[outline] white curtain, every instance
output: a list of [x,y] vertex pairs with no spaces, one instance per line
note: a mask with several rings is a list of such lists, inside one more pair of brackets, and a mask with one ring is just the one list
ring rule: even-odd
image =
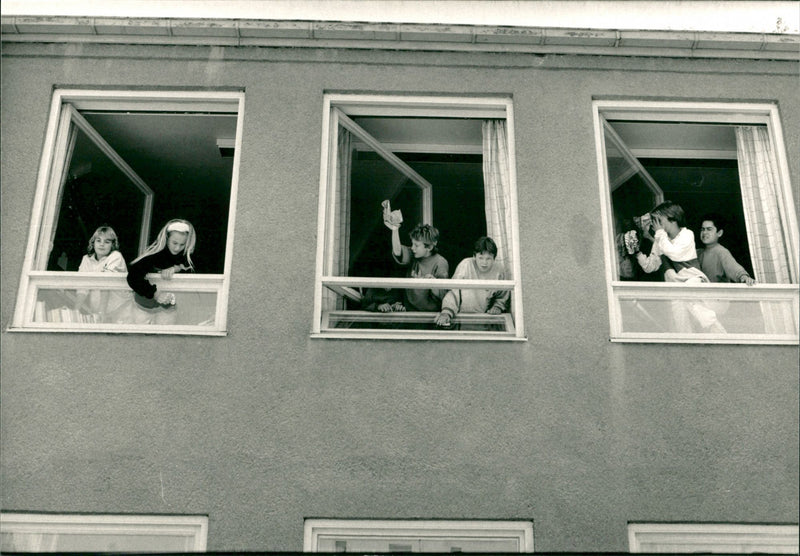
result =
[[785,224],[780,211],[779,198],[780,187],[777,172],[777,162],[766,126],[737,126],[735,130],[736,134],[739,170],[749,245],[752,255],[755,277],[759,282],[784,284],[793,282],[792,271],[789,263],[786,238],[784,234]]
[[511,232],[512,227],[511,218],[512,213],[508,145],[507,141],[506,124],[505,120],[485,120],[482,124],[483,146],[483,170],[485,197],[485,208],[487,228],[487,235],[494,240],[498,248],[498,254],[496,259],[505,269],[507,278],[511,280],[513,269]]
[[[753,256],[755,278],[761,282],[784,284],[796,282],[787,253],[788,242],[785,234],[785,221],[781,214],[778,195],[780,190],[775,153],[766,126],[736,126],[736,133],[739,170],[749,245]],[[795,330],[791,307],[784,303],[764,301],[759,303],[766,334],[788,334]]]

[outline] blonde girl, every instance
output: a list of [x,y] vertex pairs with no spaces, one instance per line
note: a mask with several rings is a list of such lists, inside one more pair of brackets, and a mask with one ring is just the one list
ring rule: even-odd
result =
[[[112,227],[104,225],[97,228],[89,240],[87,252],[83,257],[79,267],[79,272],[126,272],[127,270],[124,258],[120,252],[118,236]],[[113,290],[79,290],[77,294],[76,307],[79,311],[85,310],[92,314],[97,315],[98,322],[114,322],[116,314],[129,297],[125,292]]]
[[176,272],[194,271],[194,265],[191,258],[195,246],[196,238],[194,227],[188,220],[174,219],[166,223],[159,233],[155,241],[137,258],[130,265],[127,280],[134,293],[134,322],[138,324],[146,323],[163,324],[173,324],[177,317],[174,294],[158,290],[156,286],[145,278],[148,273],[158,272],[164,280],[170,280]]

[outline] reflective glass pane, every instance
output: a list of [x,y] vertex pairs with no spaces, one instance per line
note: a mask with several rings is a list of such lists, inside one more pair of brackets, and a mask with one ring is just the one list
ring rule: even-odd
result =
[[674,333],[697,334],[709,333],[759,335],[781,335],[798,336],[798,324],[791,299],[779,300],[759,300],[751,298],[742,298],[732,299],[712,294],[702,299],[689,296],[681,296],[677,290],[672,299],[658,298],[650,298],[645,294],[635,297],[624,296],[619,301],[621,312],[623,333]]
[[89,239],[97,228],[103,225],[111,226],[117,234],[122,254],[128,261],[137,256],[145,199],[144,194],[83,131],[75,127],[75,145],[68,167],[67,176],[61,192],[61,199],[52,246],[46,270],[76,271],[83,256],[87,251]]
[[[340,175],[340,179],[349,181],[349,200],[346,192],[340,197],[346,205],[339,207],[339,216],[343,221],[340,231],[349,235],[349,242],[342,241],[339,247],[340,263],[333,275],[397,277],[397,268],[391,258],[391,231],[384,226],[381,202],[389,200],[392,210],[400,210],[402,214],[401,241],[409,244],[408,231],[423,220],[423,196],[421,187],[411,180],[380,154],[353,136],[353,148],[349,176]],[[348,184],[340,183],[340,190]]]
[[5,552],[167,552],[183,552],[191,550],[194,544],[194,540],[191,536],[177,534],[169,535],[118,533],[59,533],[55,534],[41,533],[3,533],[0,537],[0,548]]
[[434,321],[436,313],[414,312],[396,312],[388,313],[357,311],[333,311],[327,314],[328,329],[349,329],[387,331],[438,331],[443,333],[450,332],[478,332],[505,335],[513,332],[513,326],[510,314],[493,315],[460,313],[453,319],[450,327],[445,328],[437,326]]
[[213,292],[172,291],[176,303],[164,306],[145,307],[134,300],[134,294],[129,290],[111,287],[103,288],[79,289],[43,287],[37,291],[33,323],[69,323],[73,325],[89,324],[144,325],[150,324],[169,325],[213,326],[215,321],[217,294]]

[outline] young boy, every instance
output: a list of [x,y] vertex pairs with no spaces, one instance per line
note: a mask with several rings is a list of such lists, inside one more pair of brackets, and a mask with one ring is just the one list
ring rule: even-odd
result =
[[[399,228],[403,218],[395,216],[399,211],[391,212],[386,201],[384,205],[384,223],[391,231],[392,256],[399,265],[410,267],[406,276],[413,278],[432,278],[447,279],[449,275],[449,266],[447,260],[436,252],[439,235],[437,228],[427,224],[419,224],[410,232],[411,246],[402,245],[399,235]],[[439,311],[445,291],[436,289],[406,289],[404,293],[404,308],[411,311]]]
[[[668,258],[673,268],[667,269],[663,277],[666,282],[681,282],[689,284],[706,283],[710,280],[701,270],[696,250],[693,232],[685,226],[685,213],[680,205],[666,201],[656,207],[651,213],[654,231],[654,243],[649,258],[638,252],[637,258],[642,266],[645,267],[645,260],[650,259],[655,263],[655,258],[663,254]],[[717,319],[716,313],[704,303],[691,301],[686,304],[677,300],[673,302],[673,313],[678,331],[690,331],[691,327],[686,319],[686,310],[693,315],[705,332],[726,333],[725,329]]]
[[744,283],[751,287],[756,282],[735,259],[727,248],[718,243],[723,234],[724,228],[724,222],[720,216],[715,214],[710,214],[703,217],[700,233],[700,238],[705,247],[698,249],[698,257],[701,269],[711,282],[725,282]]
[[[451,320],[458,312],[500,314],[507,310],[511,292],[507,290],[467,289],[461,289],[448,291],[442,302],[442,309],[435,321],[436,325],[445,328],[451,326]],[[497,246],[491,238],[485,236],[480,238],[474,243],[473,256],[462,260],[457,267],[453,275],[452,279],[505,280],[505,274],[502,268],[496,264]]]

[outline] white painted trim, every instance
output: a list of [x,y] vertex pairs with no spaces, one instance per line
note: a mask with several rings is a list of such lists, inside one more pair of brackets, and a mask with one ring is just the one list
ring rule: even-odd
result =
[[327,210],[329,190],[333,188],[329,184],[332,175],[330,153],[332,137],[331,128],[338,129],[332,120],[338,117],[336,113],[331,110],[331,95],[325,94],[323,100],[320,169],[318,212],[315,283],[313,297],[313,314],[311,330],[311,334],[319,334],[322,309],[322,277],[328,267],[325,263],[325,253],[332,251],[329,244],[330,239],[326,233],[326,223],[330,221]]
[[[390,152],[410,153],[443,154],[482,155],[482,146],[478,145],[439,144],[401,143],[384,143],[381,144]],[[357,142],[353,144],[354,150],[361,151],[372,151],[372,148],[361,142]]]
[[[56,88],[53,94],[47,128],[41,156],[27,242],[14,314],[9,331],[42,331],[41,327],[35,326],[32,321],[37,286],[47,282],[42,274],[50,276],[62,288],[74,287],[75,280],[67,281],[66,277],[79,273],[43,272],[38,271],[40,253],[50,248],[41,244],[50,236],[62,186],[55,187],[55,175],[61,176],[64,172],[70,125],[73,121],[94,140],[100,139],[99,147],[108,155],[113,150],[76,111],[77,109],[96,110],[105,109],[163,111],[189,111],[198,110],[237,115],[236,145],[233,163],[224,268],[221,282],[212,289],[217,292],[217,308],[214,327],[173,327],[116,325],[110,332],[183,333],[189,334],[218,335],[225,334],[227,323],[227,310],[230,281],[243,127],[244,91],[150,91]],[[135,176],[135,172],[115,153],[110,157],[128,177]],[[142,180],[131,179],[144,192],[150,190]],[[57,327],[59,331],[87,331],[83,325],[79,330],[74,327]],[[152,211],[152,195],[149,206],[145,204],[145,216],[149,218]],[[173,284],[177,284],[192,275],[180,275]],[[217,285],[218,277],[210,280]],[[110,275],[106,280],[115,280]]]
[[47,514],[4,512],[0,515],[0,531],[4,534],[8,533],[21,534],[65,534],[84,535],[123,534],[129,536],[143,535],[154,536],[183,536],[187,538],[187,552],[205,552],[207,547],[208,516],[164,515],[118,515],[96,514]]
[[50,172],[44,187],[43,205],[40,209],[43,213],[40,219],[42,225],[39,230],[38,241],[34,244],[26,247],[33,250],[34,268],[39,269],[46,267],[46,253],[50,251],[55,232],[55,226],[67,177],[68,164],[66,160],[72,156],[76,139],[76,131],[71,125],[71,110],[68,105],[60,104],[62,109],[58,117],[59,123],[51,158]]
[[[629,523],[628,528],[629,549],[631,553],[650,552],[687,553],[694,552],[751,553],[756,552],[797,554],[798,550],[798,525],[790,525],[669,523]],[[731,549],[735,544],[739,549]]]
[[352,277],[326,276],[321,279],[325,286],[374,287],[388,287],[409,289],[477,289],[513,290],[516,286],[516,280],[481,280],[459,279],[432,279],[410,278]]
[[407,96],[378,94],[356,94],[328,93],[330,102],[349,116],[433,117],[440,118],[506,119],[509,99],[502,96],[494,97],[466,96],[460,97],[412,95]]
[[3,18],[3,42],[102,44],[201,45],[300,48],[345,48],[349,49],[550,54],[566,54],[698,58],[726,58],[798,60],[798,34],[693,30],[687,31],[593,28],[535,27],[519,25],[496,25],[388,22],[364,22],[230,19],[97,17],[17,15]]
[[[326,93],[323,98],[323,126],[322,133],[319,204],[318,208],[317,245],[313,320],[311,328],[312,337],[338,337],[323,331],[322,288],[353,287],[381,283],[402,284],[406,287],[441,287],[452,282],[439,280],[433,281],[416,280],[410,285],[402,279],[376,279],[353,277],[337,277],[328,275],[331,264],[335,199],[335,191],[333,174],[335,167],[336,131],[340,122],[344,122],[354,115],[371,115],[409,117],[416,116],[445,117],[496,118],[505,119],[508,137],[509,153],[509,170],[511,182],[512,224],[513,281],[498,281],[502,289],[514,289],[512,310],[515,339],[525,339],[522,305],[521,268],[519,241],[519,227],[513,111],[513,101],[506,96],[487,97],[477,96],[452,97],[445,96]],[[478,287],[474,281],[464,287]],[[360,337],[376,337],[371,334],[356,335]],[[356,134],[366,133],[359,127]],[[351,332],[345,337],[355,337]],[[414,336],[424,338],[423,334]]]
[[525,330],[523,308],[522,281],[522,269],[520,249],[518,186],[516,167],[516,139],[514,109],[512,99],[505,99],[507,141],[509,160],[509,178],[511,182],[510,196],[511,206],[511,217],[512,223],[510,232],[512,243],[511,248],[513,256],[513,277],[516,285],[512,297],[513,304],[511,310],[514,317],[515,334],[518,339],[525,339]]
[[736,160],[738,156],[736,150],[692,150],[670,149],[659,149],[631,148],[630,151],[636,158],[665,158],[688,159],[701,159],[708,160],[712,159],[719,160]]
[[115,110],[173,112],[190,111],[234,114],[232,107],[245,94],[240,90],[218,91],[154,91],[87,89],[56,88],[56,93],[81,111],[98,111]]
[[[646,283],[642,286],[631,282],[617,282],[614,266],[616,259],[610,190],[607,176],[605,138],[602,125],[606,119],[719,123],[768,126],[778,164],[782,196],[780,206],[786,223],[784,229],[790,261],[790,273],[796,283],[798,273],[798,246],[800,242],[786,155],[786,150],[777,106],[771,103],[707,102],[679,101],[594,100],[592,104],[601,205],[601,216],[609,312],[611,341],[642,342],[712,343],[798,344],[798,335],[756,336],[729,334],[695,334],[690,336],[677,334],[635,334],[622,332],[621,314],[618,306],[619,292],[631,288],[646,288],[638,290],[647,296],[656,295],[660,287],[673,292],[679,287],[681,295],[693,289],[684,285]],[[767,299],[766,290],[781,291],[770,284],[746,290],[754,302]],[[781,300],[791,300],[796,323],[799,293],[796,284],[790,284]],[[704,285],[704,293],[714,288],[715,296],[725,284]]]
[[593,103],[607,120],[615,120],[619,119],[695,123],[758,124],[769,124],[770,113],[775,104],[757,103],[686,101],[611,100],[595,100]]
[[792,281],[797,284],[800,272],[800,230],[798,226],[798,218],[795,207],[786,150],[779,111],[777,106],[773,104],[769,108],[770,122],[768,128],[771,137],[773,149],[776,158],[782,193],[782,203],[778,204],[784,224],[784,233],[788,243],[787,248],[790,263],[789,270]]
[[243,145],[244,112],[245,108],[245,94],[242,90],[234,93],[227,94],[222,97],[236,102],[236,110],[237,118],[234,151],[234,157],[232,163],[232,169],[229,204],[228,223],[223,271],[225,279],[218,294],[217,312],[215,318],[215,326],[222,332],[227,331],[227,319],[233,255],[234,238],[238,199],[239,172]]
[[522,521],[444,520],[423,520],[319,519],[305,519],[303,552],[317,552],[321,536],[335,536],[344,539],[362,536],[395,538],[399,536],[414,538],[447,538],[451,537],[481,539],[513,538],[517,540],[520,554],[534,552],[533,525],[532,521]]
[[611,284],[616,277],[613,266],[616,258],[616,245],[608,239],[614,238],[614,234],[611,201],[611,190],[608,181],[608,174],[604,126],[605,120],[600,113],[600,105],[596,100],[592,105],[592,116],[594,129],[600,205],[603,246],[605,266],[605,276],[607,287],[607,301],[609,310],[610,328],[610,335],[611,339],[617,338],[621,332],[621,317],[618,310],[618,306]]

